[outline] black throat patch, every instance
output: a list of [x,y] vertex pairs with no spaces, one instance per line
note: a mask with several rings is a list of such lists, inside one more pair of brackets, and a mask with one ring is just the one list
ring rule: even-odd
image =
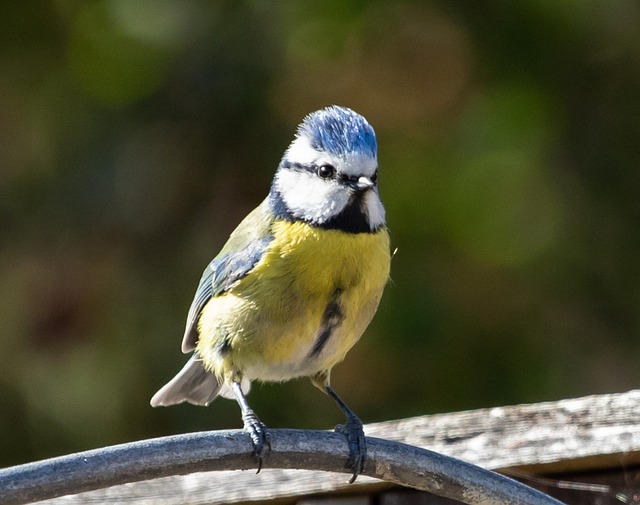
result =
[[324,229],[332,229],[344,231],[348,233],[372,233],[366,214],[362,210],[363,201],[359,195],[354,195],[350,200],[341,213],[318,226]]
[[291,222],[303,221],[314,227],[331,230],[339,230],[348,233],[358,234],[359,233],[375,233],[378,229],[371,229],[366,215],[362,209],[363,202],[361,196],[357,195],[352,196],[352,197],[341,213],[324,222],[320,223],[303,220],[293,215],[280,194],[273,186],[269,194],[269,202],[273,213],[276,218],[282,219]]

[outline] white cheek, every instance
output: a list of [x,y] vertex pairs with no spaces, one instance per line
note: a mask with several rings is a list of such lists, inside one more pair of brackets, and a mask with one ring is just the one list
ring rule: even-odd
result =
[[276,177],[275,186],[287,207],[295,217],[306,220],[319,223],[327,220],[341,211],[348,202],[349,196],[347,192],[340,188],[337,183],[321,180],[312,173],[287,170],[280,170]]

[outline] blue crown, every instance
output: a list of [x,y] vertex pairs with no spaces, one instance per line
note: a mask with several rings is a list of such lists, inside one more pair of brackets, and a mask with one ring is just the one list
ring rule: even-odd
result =
[[307,137],[314,149],[324,151],[336,156],[341,157],[347,154],[356,153],[363,154],[375,158],[377,151],[377,142],[374,130],[364,117],[348,108],[336,106],[331,106],[309,114],[299,126],[298,135]]

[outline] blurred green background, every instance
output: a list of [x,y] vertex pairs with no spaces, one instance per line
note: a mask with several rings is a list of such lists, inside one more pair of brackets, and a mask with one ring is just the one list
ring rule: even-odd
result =
[[[0,9],[0,465],[9,465],[93,447],[187,431],[241,427],[238,407],[223,399],[206,408],[187,406],[151,410],[147,401],[186,361],[179,348],[186,314],[202,270],[241,218],[264,198],[280,158],[303,115],[332,103],[349,106],[366,116],[378,131],[381,190],[396,251],[391,280],[373,325],[332,376],[335,388],[366,422],[440,412],[626,390],[640,387],[640,4],[635,1],[524,0],[516,2],[462,0],[377,2],[353,1],[303,2],[145,0],[41,1],[1,3]],[[255,385],[249,401],[270,427],[329,428],[343,420],[337,408],[305,380],[279,385]]]

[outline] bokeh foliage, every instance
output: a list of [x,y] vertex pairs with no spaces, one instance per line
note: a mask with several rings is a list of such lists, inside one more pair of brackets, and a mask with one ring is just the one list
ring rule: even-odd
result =
[[[241,426],[237,406],[221,399],[207,409],[188,406],[152,410],[148,398],[183,365],[179,347],[185,316],[202,270],[240,219],[264,197],[280,157],[303,115],[333,102],[351,107],[365,115],[376,128],[380,147],[381,189],[395,248],[391,279],[379,313],[365,337],[333,374],[334,386],[366,422],[430,413],[630,389],[640,385],[640,19],[640,4],[632,1],[523,0],[516,2],[458,0],[378,2],[350,1],[300,2],[147,0],[39,1],[0,4],[0,27],[0,466],[99,446],[170,433]],[[330,402],[303,380],[283,385],[255,385],[249,400],[270,427],[330,428],[342,418]]]

